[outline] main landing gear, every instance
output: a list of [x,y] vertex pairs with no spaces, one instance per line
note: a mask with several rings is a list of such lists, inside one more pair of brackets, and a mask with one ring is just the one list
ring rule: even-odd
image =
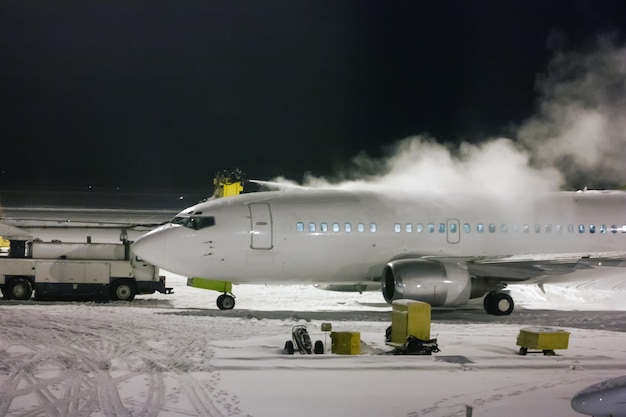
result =
[[235,304],[235,298],[233,295],[228,293],[224,293],[219,296],[218,297],[216,302],[219,309],[222,310],[230,310],[234,308]]
[[484,298],[483,304],[485,311],[489,314],[502,316],[511,314],[514,309],[514,303],[512,298],[509,294],[501,292],[489,292]]

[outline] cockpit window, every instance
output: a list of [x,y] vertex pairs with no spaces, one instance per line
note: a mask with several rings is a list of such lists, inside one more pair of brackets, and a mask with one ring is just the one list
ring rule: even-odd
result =
[[178,216],[173,219],[171,223],[174,224],[178,224],[195,230],[199,230],[205,228],[210,227],[215,225],[215,219],[213,216],[203,217],[195,215],[194,216],[186,217]]

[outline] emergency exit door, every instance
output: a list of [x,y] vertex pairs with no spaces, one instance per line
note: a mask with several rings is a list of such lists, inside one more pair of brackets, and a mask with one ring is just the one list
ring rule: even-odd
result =
[[269,203],[251,203],[249,205],[251,221],[251,249],[272,249],[273,245],[272,228],[272,221],[270,207]]

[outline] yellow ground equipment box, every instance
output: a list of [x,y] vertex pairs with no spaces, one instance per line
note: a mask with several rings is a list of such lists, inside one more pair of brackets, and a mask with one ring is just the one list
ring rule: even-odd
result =
[[10,242],[9,240],[5,240],[1,235],[0,238],[0,249],[2,249],[4,251],[8,251],[8,250],[10,246]]
[[331,332],[331,352],[336,354],[357,355],[361,354],[361,349],[360,332]]
[[566,331],[549,327],[528,327],[520,330],[520,332],[517,338],[517,344],[520,348],[519,354],[524,355],[528,352],[529,349],[543,351],[544,355],[554,355],[554,349],[567,349],[568,347],[569,337],[570,333]]
[[407,300],[395,300],[392,304],[391,344],[404,344],[407,340],[407,336],[413,336],[422,340],[430,340],[431,306],[427,303],[419,301]]

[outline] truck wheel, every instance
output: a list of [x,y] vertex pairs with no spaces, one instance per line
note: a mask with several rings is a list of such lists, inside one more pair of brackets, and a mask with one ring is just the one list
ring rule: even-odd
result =
[[132,301],[136,295],[134,287],[131,283],[124,281],[115,281],[112,285],[110,293],[111,299],[118,301],[118,300],[123,301]]
[[10,299],[19,300],[29,300],[32,295],[32,287],[29,280],[22,278],[17,278],[12,280],[9,288],[8,295]]

